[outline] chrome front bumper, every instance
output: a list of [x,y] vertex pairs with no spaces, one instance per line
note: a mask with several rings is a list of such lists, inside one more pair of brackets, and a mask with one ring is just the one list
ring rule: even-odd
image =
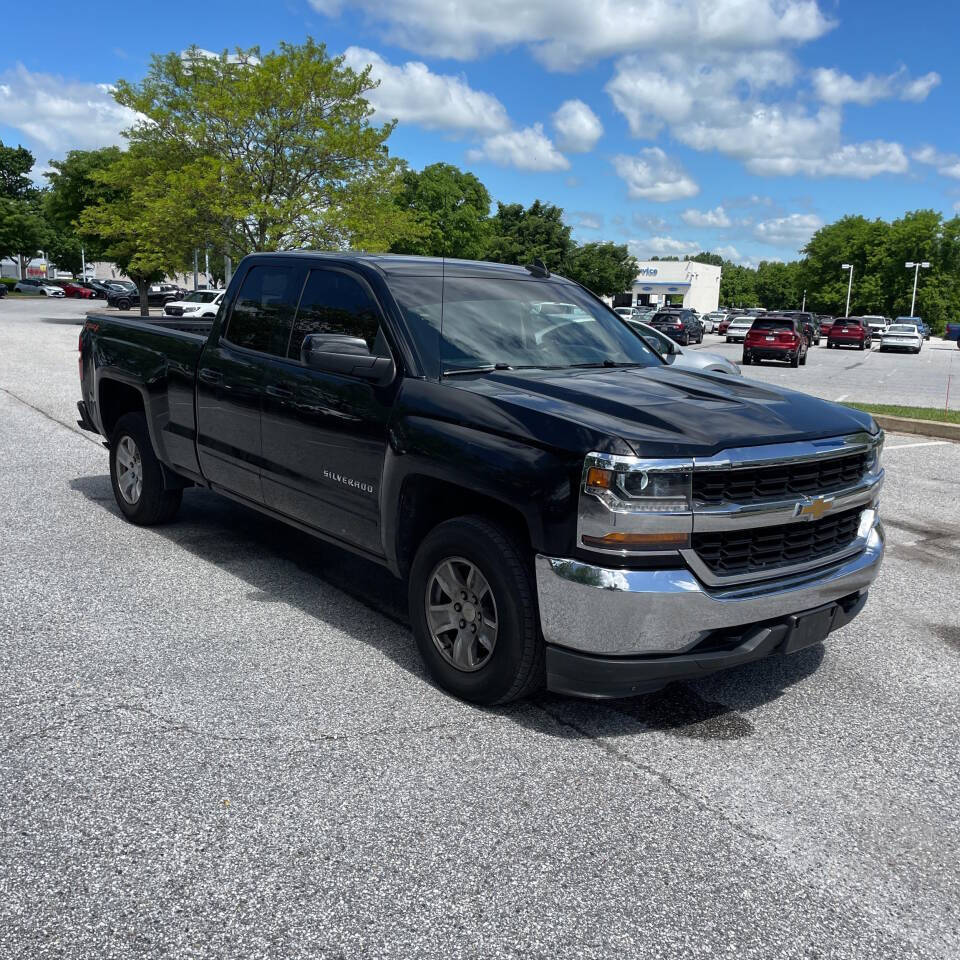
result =
[[573,560],[537,556],[535,564],[542,630],[547,643],[594,655],[619,656],[647,656],[683,654],[713,631],[763,622],[814,608],[866,590],[878,574],[884,551],[884,532],[878,519],[868,533],[862,552],[826,567],[774,580],[766,580],[736,587],[708,588],[688,569],[628,570],[605,568]]

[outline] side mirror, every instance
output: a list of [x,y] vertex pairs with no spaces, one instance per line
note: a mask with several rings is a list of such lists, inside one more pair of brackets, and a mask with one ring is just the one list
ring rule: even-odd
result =
[[382,386],[388,385],[395,377],[395,365],[391,357],[376,357],[371,355],[364,339],[342,335],[322,334],[308,334],[301,345],[301,361],[310,368],[363,380]]

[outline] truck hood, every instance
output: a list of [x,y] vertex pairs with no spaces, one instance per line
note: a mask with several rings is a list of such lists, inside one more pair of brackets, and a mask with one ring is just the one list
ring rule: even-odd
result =
[[639,456],[710,455],[728,447],[807,440],[875,429],[870,415],[801,393],[740,377],[660,366],[644,368],[498,372],[456,383],[457,388],[485,396],[510,417],[526,422],[535,436],[539,432],[532,420],[547,418],[579,426],[591,434],[621,439]]

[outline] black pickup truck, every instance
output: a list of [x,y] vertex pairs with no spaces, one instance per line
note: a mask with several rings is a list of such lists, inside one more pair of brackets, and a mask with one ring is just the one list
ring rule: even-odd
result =
[[593,697],[624,696],[818,642],[859,613],[883,557],[883,531],[878,516],[883,435],[868,414],[738,377],[668,367],[620,318],[589,292],[536,264],[526,268],[429,258],[299,253],[250,255],[239,265],[215,321],[141,320],[91,313],[80,335],[80,426],[106,437],[115,499],[126,518],[141,525],[172,520],[187,486],[204,486],[384,565],[408,583],[410,622],[424,660],[434,679],[459,697],[485,704],[506,702],[541,688]]

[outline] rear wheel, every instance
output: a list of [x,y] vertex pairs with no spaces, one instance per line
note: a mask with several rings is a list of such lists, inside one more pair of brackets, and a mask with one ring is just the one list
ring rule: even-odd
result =
[[167,490],[164,486],[163,471],[153,449],[145,416],[139,413],[127,413],[119,419],[111,437],[110,448],[110,472],[115,499],[124,516],[133,523],[146,526],[167,522],[176,515],[182,499],[182,489]]
[[804,351],[802,356],[799,362],[801,366],[805,366],[807,362],[808,351]]
[[800,354],[799,349],[796,353],[791,356],[790,361],[790,365],[795,368],[799,366],[799,358]]
[[538,629],[538,615],[529,555],[505,528],[483,517],[467,516],[442,523],[426,537],[416,553],[409,577],[408,596],[410,618],[418,648],[431,676],[439,685],[460,698],[483,705],[501,704],[529,695],[544,684],[544,645]]

